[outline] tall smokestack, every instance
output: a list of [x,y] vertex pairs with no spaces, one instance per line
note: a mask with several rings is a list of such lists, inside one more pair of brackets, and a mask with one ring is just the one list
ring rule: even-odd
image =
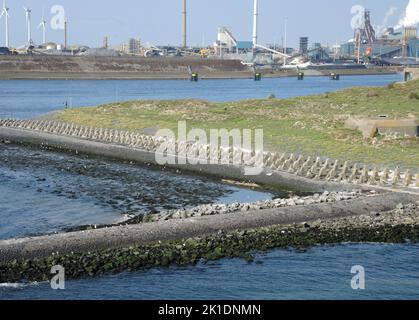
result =
[[186,0],[183,0],[183,9],[182,13],[183,21],[183,25],[182,29],[183,29],[182,43],[182,47],[185,48],[187,47],[187,17],[186,4]]
[[257,45],[258,39],[257,39],[258,37],[258,0],[254,0],[254,7],[253,24],[253,47],[255,50]]
[[67,19],[65,19],[64,24],[64,50],[67,50],[67,42],[68,38],[67,38],[68,36],[67,31],[68,23]]

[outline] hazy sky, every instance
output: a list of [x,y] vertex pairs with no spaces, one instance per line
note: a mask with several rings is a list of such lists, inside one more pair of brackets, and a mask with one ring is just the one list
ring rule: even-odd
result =
[[[149,42],[158,45],[172,44],[177,46],[181,41],[181,0],[120,0],[116,1],[86,0],[8,0],[7,4],[10,9],[11,46],[19,46],[25,44],[26,34],[24,5],[32,9],[32,22],[33,38],[36,43],[40,43],[42,38],[41,29],[37,29],[44,9],[48,23],[47,38],[52,41],[63,43],[63,31],[51,30],[49,24],[51,7],[58,4],[64,6],[69,22],[69,44],[84,44],[92,46],[100,46],[105,35],[109,36],[111,46],[116,45],[131,37],[140,37],[144,43]],[[297,46],[299,36],[309,36],[310,43],[319,42],[326,44],[333,44],[337,41],[344,42],[353,37],[350,8],[359,3],[372,11],[372,20],[375,25],[382,25],[389,10],[393,7],[398,7],[388,19],[388,25],[396,25],[409,0],[296,0],[292,1],[270,0],[259,0],[260,16],[259,33],[260,43],[280,43],[284,32],[284,20],[288,17],[288,36],[290,46]],[[188,0],[188,43],[193,45],[212,44],[216,37],[217,27],[222,25],[231,27],[238,40],[251,40],[252,26],[252,12],[253,0]],[[4,17],[0,22],[0,43],[4,46],[5,32]]]

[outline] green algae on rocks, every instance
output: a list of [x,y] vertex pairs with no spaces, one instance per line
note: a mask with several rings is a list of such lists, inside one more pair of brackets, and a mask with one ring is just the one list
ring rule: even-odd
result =
[[226,234],[222,232],[212,236],[160,243],[149,245],[86,253],[77,253],[61,256],[52,256],[47,258],[22,261],[16,261],[0,266],[0,283],[8,282],[35,281],[49,281],[51,277],[51,266],[60,265],[64,267],[67,280],[85,277],[99,276],[126,271],[144,270],[154,267],[162,267],[172,265],[186,265],[195,264],[201,261],[216,260],[224,258],[243,258],[250,262],[254,261],[252,253],[265,251],[277,248],[305,248],[320,244],[337,244],[347,242],[373,242],[404,243],[408,241],[419,242],[419,225],[399,225],[393,226],[389,224],[371,227],[359,227],[343,226],[339,229],[326,229],[321,226],[306,224],[285,227],[277,226],[246,231],[238,231]]

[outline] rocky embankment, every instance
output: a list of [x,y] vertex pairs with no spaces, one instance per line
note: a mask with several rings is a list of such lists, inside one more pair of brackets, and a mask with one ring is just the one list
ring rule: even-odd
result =
[[[242,180],[248,180],[259,184],[287,186],[299,190],[346,190],[351,189],[350,185],[358,187],[397,189],[418,193],[419,187],[419,173],[410,170],[402,171],[398,166],[394,170],[334,159],[276,152],[255,152],[238,148],[224,148],[214,145],[207,145],[154,137],[127,131],[89,127],[55,121],[44,121],[32,120],[28,121],[7,119],[0,121],[0,138],[15,142],[54,146],[62,149],[75,150],[88,153],[122,160],[156,164],[156,153],[162,153],[174,158],[173,164],[166,164],[173,168],[199,172],[214,176]],[[259,175],[250,176],[245,174],[246,167],[261,170]],[[187,157],[189,161],[194,159],[194,165],[187,164],[182,166],[179,158]],[[209,164],[214,162],[219,164],[209,166]]]
[[324,219],[287,225],[278,225],[254,229],[229,232],[220,231],[213,235],[158,243],[147,245],[141,245],[83,253],[72,253],[64,255],[53,255],[46,258],[38,258],[22,261],[14,261],[0,265],[0,282],[39,281],[48,281],[50,277],[50,268],[55,265],[61,265],[65,267],[67,279],[91,276],[97,276],[129,270],[141,270],[158,266],[194,264],[203,261],[239,257],[252,261],[252,254],[256,251],[264,251],[276,248],[304,248],[318,244],[336,244],[346,242],[375,242],[404,243],[408,241],[419,242],[419,203],[410,203],[400,204],[393,210],[382,212],[372,212],[363,215],[331,219]]
[[360,190],[354,190],[350,192],[330,192],[326,191],[321,194],[317,193],[311,196],[295,196],[288,198],[278,198],[271,200],[267,200],[250,203],[214,204],[209,204],[198,206],[188,209],[180,209],[168,210],[157,213],[156,212],[137,215],[133,214],[125,214],[119,223],[108,225],[88,225],[69,228],[64,229],[65,232],[71,232],[127,225],[133,225],[143,223],[162,222],[172,220],[179,220],[206,216],[223,215],[234,213],[241,213],[271,209],[299,206],[324,203],[333,203],[341,201],[356,199],[362,197],[374,196],[378,193],[375,191],[367,192]]
[[171,210],[155,214],[148,214],[143,216],[135,217],[124,223],[128,224],[146,222],[152,222],[165,221],[175,219],[185,219],[189,218],[213,215],[220,215],[238,212],[245,212],[288,207],[309,205],[323,203],[331,203],[339,201],[349,200],[358,198],[362,196],[371,196],[376,195],[375,191],[368,193],[364,193],[360,190],[356,190],[349,192],[330,192],[326,191],[322,194],[317,193],[312,196],[308,196],[304,197],[296,196],[289,198],[280,198],[272,200],[268,200],[251,203],[215,204],[209,204],[195,207],[191,209],[177,210]]
[[[61,265],[65,268],[67,279],[174,264],[181,265],[226,257],[245,257],[251,261],[251,253],[275,248],[306,247],[318,244],[333,244],[345,242],[392,242],[419,241],[419,221],[418,198],[416,191],[419,176],[408,172],[402,175],[398,168],[393,172],[379,170],[346,162],[317,159],[301,156],[269,153],[256,155],[239,150],[212,150],[210,146],[192,145],[158,140],[152,137],[106,129],[82,127],[50,121],[24,121],[2,120],[0,124],[0,132],[3,138],[19,142],[55,146],[120,159],[151,163],[155,160],[156,144],[164,145],[168,150],[172,144],[184,152],[206,148],[208,155],[213,151],[219,157],[224,153],[241,157],[251,166],[259,156],[263,157],[266,176],[273,179],[281,175],[301,186],[304,181],[319,189],[319,183],[323,179],[322,187],[326,186],[348,188],[350,182],[356,183],[359,188],[391,186],[394,192],[384,191],[380,194],[376,192],[326,192],[307,197],[296,197],[249,204],[209,205],[187,210],[175,210],[117,226],[41,237],[6,241],[0,241],[0,282],[11,282],[24,280],[40,281],[49,279],[51,266]],[[235,167],[223,166],[223,176],[230,174]],[[204,172],[205,167],[199,167],[200,172],[214,175],[214,171]]]

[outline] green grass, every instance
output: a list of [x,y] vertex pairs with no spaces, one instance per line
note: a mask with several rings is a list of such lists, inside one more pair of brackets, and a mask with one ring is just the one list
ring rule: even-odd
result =
[[315,156],[325,156],[338,159],[348,160],[375,165],[386,165],[413,168],[419,168],[419,138],[387,139],[380,136],[372,139],[364,139],[359,131],[345,128],[344,123],[349,116],[371,116],[386,115],[396,118],[419,118],[419,101],[416,97],[419,90],[419,81],[413,81],[406,84],[393,84],[383,88],[367,87],[352,88],[332,93],[287,99],[246,100],[226,103],[212,103],[200,100],[134,101],[122,102],[80,109],[68,109],[53,116],[58,120],[91,126],[122,129],[144,133],[144,129],[154,131],[160,128],[177,129],[178,120],[186,120],[189,128],[215,129],[220,128],[232,129],[237,128],[264,128],[266,149],[274,151],[294,152]]

